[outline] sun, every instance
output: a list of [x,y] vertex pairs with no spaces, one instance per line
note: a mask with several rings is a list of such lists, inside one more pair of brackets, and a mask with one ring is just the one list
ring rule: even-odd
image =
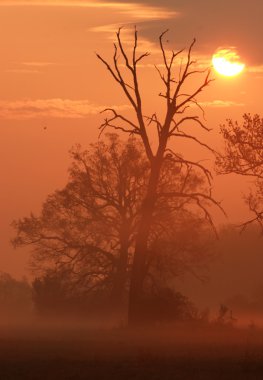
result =
[[234,48],[221,48],[217,50],[217,52],[213,55],[212,62],[212,63],[216,72],[224,76],[231,77],[241,74],[245,67],[244,63],[240,62],[240,57],[237,52]]

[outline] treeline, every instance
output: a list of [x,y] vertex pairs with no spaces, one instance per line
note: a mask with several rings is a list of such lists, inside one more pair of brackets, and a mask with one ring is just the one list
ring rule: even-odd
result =
[[[67,280],[60,274],[54,272],[35,278],[31,283],[27,279],[17,280],[7,273],[0,272],[0,321],[7,320],[24,321],[30,316],[38,317],[46,319],[51,319],[60,318],[61,320],[69,318],[84,318],[88,321],[96,319],[106,322],[111,322],[120,323],[120,315],[116,316],[116,311],[109,298],[102,292],[95,292],[87,294],[76,291],[69,291]],[[187,321],[195,320],[199,318],[198,310],[186,297],[179,293],[167,288],[163,288],[155,295],[147,298],[143,315],[146,321],[150,322]]]

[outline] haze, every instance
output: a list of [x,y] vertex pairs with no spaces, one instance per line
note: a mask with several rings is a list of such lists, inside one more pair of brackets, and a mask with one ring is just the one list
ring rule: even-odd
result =
[[[90,144],[105,140],[105,133],[99,138],[99,128],[105,116],[100,113],[106,108],[112,108],[132,119],[132,106],[95,53],[99,54],[112,63],[116,33],[121,26],[123,43],[129,54],[133,45],[134,25],[138,31],[138,53],[151,53],[137,66],[145,115],[157,112],[163,117],[165,110],[165,101],[159,97],[162,84],[155,66],[161,70],[165,67],[162,61],[158,38],[164,30],[169,30],[164,39],[164,46],[167,51],[187,49],[196,37],[192,54],[197,63],[196,69],[201,71],[211,66],[211,75],[214,80],[200,94],[198,100],[205,113],[205,125],[211,130],[208,134],[202,129],[198,138],[218,152],[223,152],[225,146],[220,127],[228,119],[237,120],[242,123],[243,114],[262,115],[262,99],[263,75],[262,24],[263,4],[261,0],[242,1],[238,0],[214,2],[207,0],[165,0],[161,2],[153,0],[121,1],[53,0],[1,0],[0,5],[0,137],[0,180],[1,184],[0,201],[0,272],[7,273],[19,282],[25,276],[30,287],[36,276],[36,272],[32,271],[32,246],[22,245],[17,250],[10,242],[17,234],[11,223],[31,214],[39,215],[44,201],[56,190],[64,188],[70,180],[69,168],[73,160],[68,151],[78,144],[92,151]],[[206,165],[214,176],[212,184],[213,196],[224,210],[226,215],[217,206],[210,211],[219,236],[219,241],[213,241],[212,255],[196,264],[193,270],[179,270],[172,282],[176,289],[194,304],[200,312],[210,308],[211,321],[215,321],[218,310],[223,305],[235,310],[241,326],[247,326],[252,321],[262,326],[263,303],[261,293],[263,286],[261,270],[263,263],[261,229],[251,225],[241,237],[235,226],[253,218],[253,214],[244,201],[244,194],[255,190],[255,182],[253,177],[231,174],[218,176],[215,172],[215,159],[213,154],[192,142],[179,144],[175,141],[170,144],[180,153],[186,153],[189,159]],[[237,51],[246,67],[239,75],[232,77],[223,77],[212,68],[212,58],[216,51],[225,47],[230,47]],[[82,316],[69,315],[70,327],[83,324]],[[150,131],[150,141],[155,150],[159,147],[156,133]],[[195,76],[186,88],[186,93],[199,83]],[[89,328],[93,328],[97,317],[91,316]],[[117,324],[113,317],[107,327]],[[200,231],[199,237],[207,237],[206,232]],[[116,132],[123,138],[121,129]]]

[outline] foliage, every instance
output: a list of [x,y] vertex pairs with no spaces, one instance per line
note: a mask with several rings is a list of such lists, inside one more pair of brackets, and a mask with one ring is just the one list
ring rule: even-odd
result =
[[263,200],[263,119],[257,114],[253,115],[249,114],[243,114],[243,123],[241,124],[236,121],[229,119],[225,125],[221,126],[221,132],[223,136],[225,144],[225,149],[223,155],[218,155],[216,163],[217,169],[220,174],[228,174],[233,173],[244,176],[255,177],[255,191],[249,192],[245,197],[245,201],[255,216],[242,225],[244,229],[251,223],[257,222],[263,230],[263,212],[262,208]]
[[41,214],[38,218],[34,215],[15,222],[14,226],[18,233],[13,242],[14,246],[27,245],[32,245],[33,249],[32,264],[34,270],[44,273],[50,269],[70,273],[72,283],[79,287],[83,287],[85,291],[92,290],[98,287],[112,287],[113,278],[121,248],[123,234],[126,234],[130,245],[134,236],[140,198],[144,187],[144,182],[147,178],[147,165],[143,162],[141,153],[132,140],[125,144],[115,136],[110,135],[108,144],[102,141],[90,146],[90,151],[82,151],[79,146],[71,151],[73,162],[69,170],[70,178],[66,186],[50,195],[43,205]]
[[222,174],[234,173],[243,175],[252,176],[263,179],[263,119],[257,114],[253,116],[249,114],[243,114],[243,123],[241,124],[230,119],[227,120],[227,124],[221,125],[221,133],[224,139],[225,145],[225,150],[224,154],[217,157],[217,165],[218,171]]
[[[34,289],[39,286],[38,295],[41,299],[41,285],[48,294],[48,286],[53,286],[58,279],[65,285],[60,295],[60,284],[52,296],[64,298],[63,292],[74,292],[88,295],[99,291],[110,296],[117,286],[122,294],[122,299],[126,299],[125,292],[129,284],[130,270],[133,259],[135,242],[141,210],[141,206],[149,176],[149,166],[138,139],[130,138],[127,142],[123,142],[115,135],[109,135],[106,140],[91,145],[88,151],[77,147],[71,151],[73,161],[69,171],[70,177],[66,186],[50,195],[44,203],[40,215],[27,217],[13,223],[17,233],[13,241],[14,246],[30,245],[33,249],[31,261],[33,270],[39,278],[34,285]],[[197,212],[195,200],[180,197],[170,200],[164,197],[156,203],[149,241],[146,276],[149,287],[170,286],[174,277],[188,271],[195,274],[201,271],[210,254],[208,243],[212,239],[209,229],[209,222]],[[161,180],[158,189],[161,193],[164,189],[190,193],[205,188],[205,181],[197,170],[190,168],[183,169],[171,161],[168,156],[163,166]],[[121,273],[123,277],[122,281],[117,281]]]
[[181,321],[192,321],[197,319],[198,314],[197,310],[187,297],[178,292],[177,292],[170,288],[164,287],[166,288],[161,288],[154,292],[144,294],[141,300],[140,309],[141,320],[150,323],[163,323]]
[[59,273],[54,271],[50,271],[41,277],[35,278],[32,285],[34,308],[38,315],[48,317],[48,316],[57,317],[73,316],[84,317],[91,316],[95,313],[107,311],[108,314],[113,307],[109,303],[109,298],[106,297],[106,294],[98,291],[93,291],[91,294],[87,295],[72,289],[70,282],[65,273]]

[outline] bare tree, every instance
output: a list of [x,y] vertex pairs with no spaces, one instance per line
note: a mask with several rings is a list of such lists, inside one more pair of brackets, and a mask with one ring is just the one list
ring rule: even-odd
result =
[[[203,172],[209,184],[211,176],[208,170],[199,163],[189,161],[168,147],[168,143],[171,138],[190,140],[211,151],[213,150],[196,136],[183,129],[190,124],[208,131],[199,115],[185,114],[190,107],[195,106],[203,111],[197,99],[198,95],[211,83],[210,69],[200,70],[195,67],[196,61],[191,58],[195,40],[191,44],[186,54],[185,62],[181,61],[178,71],[176,68],[176,59],[183,51],[171,52],[170,58],[165,49],[163,40],[167,30],[159,36],[159,43],[164,67],[163,71],[156,67],[164,87],[164,91],[159,96],[165,100],[166,108],[164,119],[160,120],[156,112],[151,115],[145,115],[143,109],[143,102],[140,91],[138,72],[138,65],[149,53],[138,54],[138,34],[136,28],[134,34],[134,43],[130,58],[127,50],[123,44],[121,36],[121,28],[117,33],[117,41],[114,47],[113,64],[108,63],[100,54],[96,55],[106,67],[115,81],[121,88],[133,109],[135,117],[135,122],[132,118],[128,118],[114,109],[106,109],[112,115],[107,117],[101,126],[101,130],[108,128],[138,135],[141,139],[150,164],[150,171],[146,194],[142,203],[140,223],[137,234],[131,280],[129,306],[129,325],[138,324],[140,311],[140,302],[143,292],[143,285],[147,268],[147,256],[151,226],[156,202],[161,198],[181,198],[194,200],[212,224],[212,220],[207,210],[201,203],[205,199],[209,202],[216,203],[211,196],[211,193],[205,194],[201,192],[194,193],[166,191],[159,193],[158,188],[163,163],[168,153],[172,161],[184,165],[198,166]],[[203,74],[200,85],[193,87],[191,93],[185,93],[185,85],[193,76]],[[156,128],[157,134],[157,148],[154,152],[149,139],[149,129],[153,124]],[[126,72],[132,78],[130,82],[126,79]],[[120,56],[124,64],[124,70],[120,61]]]
[[263,232],[263,119],[258,115],[244,114],[242,123],[228,119],[226,124],[221,126],[221,133],[224,139],[225,145],[224,153],[217,156],[216,165],[218,173],[223,174],[230,174],[232,173],[253,178],[255,178],[255,190],[251,192],[244,197],[247,204],[250,210],[255,216],[241,225],[242,229],[255,222],[258,222]]

